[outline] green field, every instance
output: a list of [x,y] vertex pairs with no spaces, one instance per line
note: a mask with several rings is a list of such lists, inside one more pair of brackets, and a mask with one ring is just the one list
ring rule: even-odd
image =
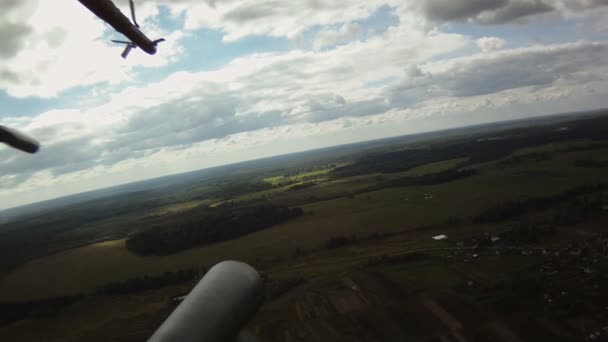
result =
[[328,173],[332,171],[335,167],[329,168],[300,173],[295,175],[287,176],[276,176],[265,178],[264,181],[276,186],[281,184],[288,183],[294,183],[306,181],[319,180],[323,180],[327,178]]

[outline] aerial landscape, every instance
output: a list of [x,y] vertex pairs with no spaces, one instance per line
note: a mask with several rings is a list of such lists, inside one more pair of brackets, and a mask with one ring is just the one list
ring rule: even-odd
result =
[[74,204],[3,211],[2,256],[0,335],[5,340],[141,340],[150,335],[176,304],[172,300],[186,294],[206,270],[221,260],[240,260],[255,266],[265,278],[265,302],[248,327],[265,341],[396,340],[477,340],[482,336],[508,341],[549,339],[575,341],[604,328],[608,312],[607,279],[608,237],[604,229],[608,219],[608,111],[502,123],[386,139],[288,155],[152,180],[133,189],[126,189]]
[[602,0],[56,0],[0,0],[0,341],[296,342],[389,341],[452,342],[608,341],[608,1]]

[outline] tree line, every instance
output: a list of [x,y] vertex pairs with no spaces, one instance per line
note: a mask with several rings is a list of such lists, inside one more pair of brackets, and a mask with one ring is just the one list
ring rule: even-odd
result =
[[267,204],[245,207],[230,208],[226,207],[206,208],[200,209],[197,215],[182,217],[178,220],[172,220],[159,227],[151,228],[135,234],[127,239],[126,246],[130,251],[142,256],[151,255],[163,256],[171,254],[198,246],[232,239],[262,230],[286,221],[303,215],[303,210],[297,207],[290,209],[284,206],[278,206]]
[[495,223],[507,220],[519,216],[523,215],[528,212],[549,209],[558,204],[566,202],[576,197],[602,191],[607,188],[603,183],[596,185],[585,185],[573,188],[563,193],[551,196],[537,197],[524,200],[509,201],[487,209],[473,218],[473,222],[479,224]]
[[166,286],[178,284],[194,280],[202,273],[193,269],[188,269],[186,270],[180,270],[173,272],[169,271],[157,276],[145,276],[130,278],[124,281],[110,283],[99,288],[95,292],[95,294],[108,295],[123,295],[160,288]]
[[356,194],[365,193],[393,187],[422,186],[436,185],[474,176],[479,174],[478,170],[475,169],[459,170],[450,169],[445,171],[435,173],[416,177],[404,177],[392,180],[382,181],[376,184],[356,192]]
[[4,302],[0,303],[0,325],[6,325],[21,320],[42,318],[55,316],[57,312],[83,299],[85,295],[79,294],[81,295],[55,297],[51,298],[18,302]]
[[[608,118],[602,117],[589,120],[582,120],[568,123],[569,128],[566,132],[557,130],[565,123],[536,127],[529,127],[509,129],[494,133],[495,136],[499,136],[503,139],[491,140],[479,140],[487,136],[487,133],[460,138],[447,142],[435,142],[428,147],[370,154],[363,156],[353,164],[339,167],[330,172],[331,176],[338,178],[374,173],[392,173],[405,171],[421,165],[457,158],[469,158],[460,167],[497,160],[508,156],[517,150],[528,147],[579,139],[606,140],[605,126],[608,122]],[[587,146],[566,148],[555,152],[563,152],[602,148],[607,144],[603,142],[595,142]],[[546,158],[548,155],[539,154],[540,159]]]
[[193,269],[186,269],[173,272],[166,272],[157,276],[146,276],[130,278],[124,281],[114,282],[100,287],[89,294],[81,294],[69,296],[61,296],[35,300],[8,302],[4,302],[0,303],[0,325],[5,325],[22,320],[43,318],[56,316],[58,313],[72,305],[92,295],[126,295],[143,291],[157,289],[162,287],[184,283],[199,278],[204,271],[200,271]]

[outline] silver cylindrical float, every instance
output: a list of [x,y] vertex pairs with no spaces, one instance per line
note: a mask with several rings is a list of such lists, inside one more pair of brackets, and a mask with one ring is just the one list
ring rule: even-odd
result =
[[260,306],[263,299],[263,282],[257,271],[252,267],[244,263],[233,261],[226,261],[218,264],[209,270],[196,286],[150,338],[148,342],[219,342],[235,340],[240,332]]

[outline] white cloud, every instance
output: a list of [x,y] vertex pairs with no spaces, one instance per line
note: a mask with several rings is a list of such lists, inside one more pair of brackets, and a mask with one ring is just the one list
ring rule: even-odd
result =
[[313,46],[315,50],[319,50],[325,47],[339,44],[350,41],[356,38],[361,35],[362,31],[361,26],[356,23],[349,23],[351,22],[343,24],[339,29],[328,29],[322,30],[317,33]]
[[482,37],[476,41],[477,45],[481,50],[483,52],[489,52],[499,50],[503,48],[506,44],[506,42],[504,39],[496,37]]
[[600,57],[608,52],[608,43],[577,42],[551,45],[543,45],[500,51],[430,63],[423,66],[423,76],[414,78],[406,77],[400,85],[391,88],[393,102],[404,103],[419,102],[428,98],[445,97],[469,97],[492,94],[513,89],[528,87],[531,92],[548,87],[559,86],[563,89],[579,87],[592,82],[608,80],[604,75],[608,69],[608,63]]
[[[186,29],[207,28],[220,30],[225,33],[224,40],[233,41],[252,35],[265,35],[295,39],[308,29],[318,26],[325,26],[357,21],[368,17],[382,6],[387,4],[398,3],[397,1],[375,0],[363,2],[353,0],[307,1],[255,0],[244,0],[240,1],[218,1],[202,2],[196,1],[186,8],[182,7],[186,17]],[[173,1],[174,11],[179,11],[180,7]]]
[[472,21],[478,23],[495,25],[516,22],[521,22],[534,16],[555,12],[566,16],[591,10],[608,5],[608,1],[604,0],[452,0],[448,2],[441,0],[430,0],[421,2],[416,7],[427,17],[432,20],[444,22],[447,21]]

